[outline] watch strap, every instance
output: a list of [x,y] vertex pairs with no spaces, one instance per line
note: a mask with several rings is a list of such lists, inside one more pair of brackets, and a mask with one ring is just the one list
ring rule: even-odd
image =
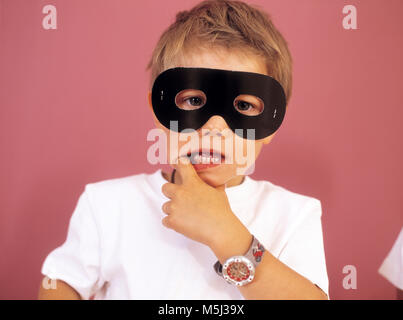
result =
[[256,269],[257,266],[261,261],[263,254],[265,250],[264,246],[252,235],[253,239],[250,249],[248,251],[245,255],[245,257],[249,259]]

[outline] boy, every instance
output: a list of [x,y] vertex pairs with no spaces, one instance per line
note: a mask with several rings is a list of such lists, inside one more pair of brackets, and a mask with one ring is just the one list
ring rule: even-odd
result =
[[[321,227],[321,205],[319,200],[292,192],[266,181],[257,181],[244,174],[246,170],[237,160],[240,156],[223,142],[229,140],[243,146],[253,144],[253,152],[247,152],[247,164],[254,163],[264,145],[270,143],[284,115],[285,106],[291,95],[291,57],[285,41],[265,13],[254,7],[239,1],[202,1],[190,11],[180,12],[174,24],[163,33],[155,49],[150,64],[152,89],[149,93],[149,105],[157,127],[168,136],[176,130],[182,138],[186,134],[167,125],[173,119],[181,128],[195,129],[186,137],[197,138],[199,144],[190,146],[180,138],[174,145],[168,138],[169,162],[175,169],[169,173],[158,170],[151,174],[141,174],[87,184],[72,216],[66,241],[63,245],[50,253],[43,264],[44,284],[49,279],[57,280],[56,289],[40,288],[39,298],[46,299],[182,299],[327,299],[328,285]],[[234,88],[244,89],[246,93],[237,96],[229,107],[224,107],[224,100]],[[233,132],[238,127],[255,129],[254,136],[246,139]],[[179,88],[181,83],[186,90],[175,92],[175,99],[167,99],[173,88]],[[219,143],[206,151],[205,145],[218,137]],[[274,108],[271,104],[272,100],[278,102]]]

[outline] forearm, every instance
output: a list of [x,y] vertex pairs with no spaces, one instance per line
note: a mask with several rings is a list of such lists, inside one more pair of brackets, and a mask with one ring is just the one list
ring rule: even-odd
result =
[[[261,260],[255,271],[255,277],[252,282],[244,286],[238,288],[245,299],[327,299],[327,295],[319,288],[307,279],[290,268],[275,257],[266,249]],[[224,264],[225,260],[234,255],[243,255],[248,249],[251,243],[252,236],[244,226],[232,234],[234,234],[230,242],[228,240],[220,245],[213,245],[211,248],[221,263]]]
[[320,289],[307,279],[296,272],[283,263],[266,250],[263,256],[263,258],[256,270],[254,281],[247,285],[239,288],[240,291],[246,299],[309,299],[316,300],[327,299],[326,294]]
[[65,282],[60,280],[53,280],[57,282],[56,283],[54,287],[45,288],[43,284],[47,280],[46,276],[43,281],[41,283],[38,295],[38,300],[81,300],[81,298],[77,291],[75,290]]

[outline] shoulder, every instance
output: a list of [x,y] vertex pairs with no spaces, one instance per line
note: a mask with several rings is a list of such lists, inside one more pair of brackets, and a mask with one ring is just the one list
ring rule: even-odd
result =
[[138,173],[131,175],[90,182],[85,185],[84,191],[89,199],[90,203],[95,206],[100,205],[109,205],[107,204],[115,205],[119,202],[128,197],[134,199],[144,193],[148,186],[147,183],[150,173]]
[[83,194],[87,202],[88,214],[93,218],[94,222],[103,238],[108,239],[112,236],[120,233],[124,224],[133,224],[135,220],[141,218],[145,222],[147,218],[153,216],[145,213],[149,211],[154,195],[150,190],[152,190],[152,174],[146,173],[139,173],[131,175],[89,182],[85,186]]
[[294,191],[282,186],[277,185],[269,181],[264,180],[255,181],[258,185],[257,192],[260,219],[261,222],[265,221],[266,226],[270,223],[270,229],[273,234],[285,239],[302,227],[308,225],[317,224],[321,221],[322,211],[321,201],[315,197],[299,192]]
[[321,201],[315,197],[278,185],[266,180],[254,180],[255,201],[252,202],[256,205],[251,209],[254,213],[251,225],[251,229],[264,244],[275,256],[279,256],[289,241],[294,235],[299,234],[305,230],[312,230],[316,235],[319,230],[317,227],[320,225],[322,212],[321,207]]
[[[259,194],[263,201],[267,201],[269,203],[274,207],[281,208],[281,212],[288,213],[306,211],[313,211],[309,209],[316,209],[321,208],[321,202],[318,198],[305,194],[302,192],[293,191],[285,187],[278,185],[266,180],[255,180],[258,186]],[[321,214],[321,210],[312,210],[317,213]]]

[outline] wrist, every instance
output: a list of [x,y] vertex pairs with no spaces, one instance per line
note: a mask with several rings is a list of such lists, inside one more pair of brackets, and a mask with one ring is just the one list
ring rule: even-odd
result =
[[248,250],[252,242],[253,237],[246,227],[239,222],[240,225],[236,227],[231,229],[227,232],[224,232],[216,237],[210,246],[209,246],[220,262],[222,264],[229,258],[236,255],[244,255]]

